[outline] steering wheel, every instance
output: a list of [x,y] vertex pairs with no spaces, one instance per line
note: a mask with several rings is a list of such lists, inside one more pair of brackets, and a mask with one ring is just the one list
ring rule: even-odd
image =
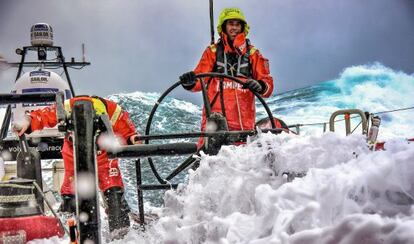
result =
[[[238,78],[223,74],[219,73],[202,73],[195,76],[196,80],[198,79],[201,83],[201,89],[203,98],[203,102],[206,115],[207,119],[211,114],[211,108],[220,94],[221,108],[224,118],[226,113],[224,106],[223,91],[223,83],[224,79],[231,80],[241,85],[246,84]],[[176,175],[196,160],[191,156],[184,161],[174,172],[167,176],[165,181],[159,174],[156,169],[153,161],[151,157],[147,158],[152,171],[157,179],[161,184],[166,184],[168,180],[172,179]],[[145,131],[145,136],[149,136],[150,131],[152,122],[154,115],[157,110],[159,106],[167,95],[171,93],[176,87],[180,86],[182,82],[180,81],[175,83],[164,92],[157,101],[151,111],[148,119]],[[212,102],[210,101],[207,94],[208,86],[213,78],[219,78],[220,85],[219,90],[215,95]],[[272,130],[276,128],[272,113],[267,104],[258,92],[251,91],[255,96],[261,103],[265,109],[272,126]],[[149,140],[145,139],[145,144],[149,144]],[[203,78],[208,78],[207,85]]]

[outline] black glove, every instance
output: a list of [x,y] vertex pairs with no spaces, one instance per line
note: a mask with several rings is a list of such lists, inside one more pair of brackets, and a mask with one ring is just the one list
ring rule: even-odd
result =
[[248,89],[255,92],[262,94],[264,91],[264,86],[265,86],[263,82],[254,80],[255,79],[249,79],[243,86],[244,89]]
[[190,90],[194,87],[196,82],[195,73],[192,71],[188,72],[187,72],[181,75],[179,78],[183,87],[188,90]]

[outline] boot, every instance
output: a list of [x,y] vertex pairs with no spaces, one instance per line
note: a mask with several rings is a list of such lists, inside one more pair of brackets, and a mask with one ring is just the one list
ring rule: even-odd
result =
[[76,210],[76,200],[74,195],[69,194],[67,195],[62,195],[62,202],[59,208],[59,211],[62,212],[66,212],[75,214]]
[[126,234],[129,228],[130,224],[129,216],[128,214],[130,211],[129,207],[124,197],[124,193],[122,187],[112,187],[104,192],[104,196],[108,206],[107,213],[108,215],[109,229],[111,233],[114,232],[121,233],[120,239]]

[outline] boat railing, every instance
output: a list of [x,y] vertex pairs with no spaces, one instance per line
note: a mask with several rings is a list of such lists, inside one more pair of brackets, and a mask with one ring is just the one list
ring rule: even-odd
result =
[[329,120],[329,128],[331,132],[335,132],[335,118],[340,115],[344,115],[346,136],[352,133],[351,128],[351,115],[355,114],[360,116],[359,117],[361,118],[362,132],[363,135],[367,135],[368,130],[368,126],[367,119],[365,114],[362,110],[358,109],[342,109],[344,110],[340,110],[333,112]]

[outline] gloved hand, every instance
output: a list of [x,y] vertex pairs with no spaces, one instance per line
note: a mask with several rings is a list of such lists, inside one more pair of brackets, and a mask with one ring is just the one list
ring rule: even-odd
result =
[[14,132],[19,136],[23,135],[29,128],[31,124],[31,119],[29,115],[25,115],[20,121],[16,121],[12,124],[12,128],[13,132]]
[[129,140],[131,144],[135,145],[138,144],[142,144],[142,141],[138,141],[138,135],[136,134],[131,136],[130,136]]
[[249,79],[243,86],[244,89],[248,89],[250,90],[262,94],[260,93],[264,92],[264,85],[260,83],[261,82],[253,79]]
[[187,72],[181,75],[179,78],[183,87],[188,90],[191,90],[195,85],[196,80],[195,77],[195,73],[192,71],[188,72]]

